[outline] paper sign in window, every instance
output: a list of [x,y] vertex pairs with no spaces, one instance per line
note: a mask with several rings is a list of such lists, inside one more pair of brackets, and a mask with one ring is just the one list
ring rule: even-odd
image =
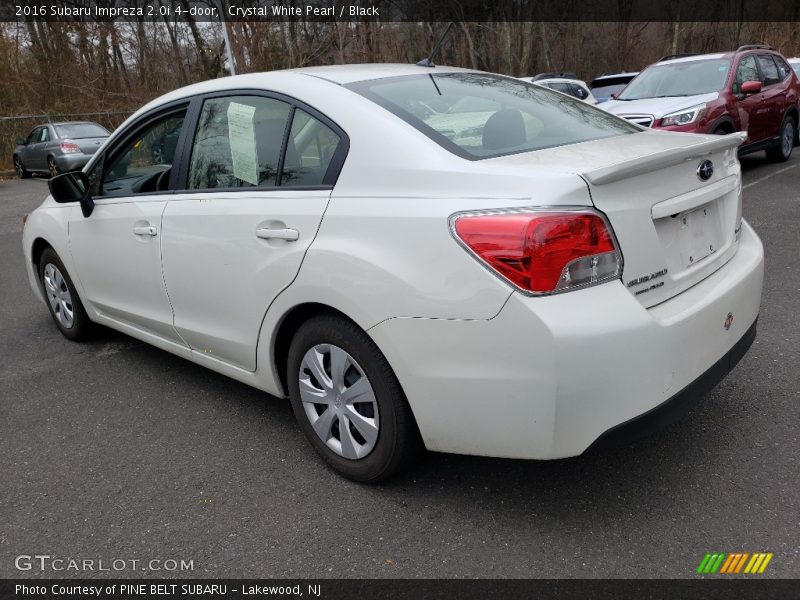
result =
[[233,171],[234,176],[253,185],[258,185],[259,181],[258,176],[257,153],[255,137],[254,119],[255,107],[238,103],[231,102],[227,108],[228,131]]

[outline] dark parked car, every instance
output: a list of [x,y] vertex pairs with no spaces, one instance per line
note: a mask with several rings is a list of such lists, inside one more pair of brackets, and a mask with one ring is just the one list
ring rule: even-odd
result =
[[732,52],[698,55],[668,56],[644,70],[615,98],[600,107],[642,126],[683,132],[723,134],[746,130],[748,136],[746,144],[739,149],[741,154],[765,149],[769,160],[780,162],[789,159],[798,136],[800,81],[784,57],[768,45],[745,45]]
[[27,178],[34,172],[48,173],[53,176],[61,172],[80,170],[95,152],[110,135],[105,128],[95,122],[63,122],[41,125],[33,128],[26,138],[18,140],[13,155],[14,168],[21,178]]
[[632,80],[638,75],[638,72],[621,72],[621,73],[601,75],[590,82],[589,88],[599,104],[611,99],[614,95],[620,93],[627,85]]

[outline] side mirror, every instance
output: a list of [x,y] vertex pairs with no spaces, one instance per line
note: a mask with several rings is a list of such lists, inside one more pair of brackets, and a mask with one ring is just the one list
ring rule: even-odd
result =
[[26,146],[27,144],[27,139],[25,138],[21,138],[16,140],[16,145],[21,146]]
[[87,175],[81,171],[63,173],[50,179],[48,183],[51,195],[56,202],[61,203],[79,202],[81,206],[83,217],[89,217],[94,209],[94,203],[89,193],[89,180]]
[[742,94],[747,95],[753,94],[760,93],[762,89],[762,82],[753,80],[754,81],[747,81],[742,83],[740,89]]

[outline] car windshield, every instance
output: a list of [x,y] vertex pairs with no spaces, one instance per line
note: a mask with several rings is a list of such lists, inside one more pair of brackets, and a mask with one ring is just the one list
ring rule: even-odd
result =
[[618,100],[634,100],[646,98],[689,96],[715,92],[721,90],[724,86],[728,76],[731,64],[730,59],[721,58],[715,59],[695,60],[653,65],[647,68],[634,79],[619,96]]
[[625,88],[628,82],[610,85],[595,86],[591,88],[592,94],[598,99],[604,98],[608,99],[614,94],[619,92]]
[[71,123],[67,124],[54,125],[60,138],[80,139],[85,138],[108,137],[110,134],[105,128],[95,123]]
[[396,77],[353,83],[348,87],[377,103],[401,118],[456,155],[470,159],[479,159],[529,151],[638,132],[635,126],[568,96],[519,80],[482,73],[444,73]]

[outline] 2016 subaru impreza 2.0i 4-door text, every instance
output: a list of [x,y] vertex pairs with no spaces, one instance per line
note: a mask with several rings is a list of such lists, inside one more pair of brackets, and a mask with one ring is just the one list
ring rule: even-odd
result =
[[[357,65],[308,68],[223,78],[174,91],[146,105],[123,124],[82,171],[51,179],[51,196],[28,217],[22,240],[32,287],[49,308],[59,330],[70,339],[83,340],[94,323],[106,325],[277,396],[289,398],[306,438],[334,470],[353,479],[372,482],[388,477],[425,447],[434,451],[532,459],[568,457],[647,433],[682,413],[732,368],[754,339],[763,279],[763,245],[741,215],[742,186],[737,151],[743,135],[705,136],[644,129],[565,95],[508,77],[455,68],[396,65]],[[174,151],[156,156],[151,150],[169,136]]]

